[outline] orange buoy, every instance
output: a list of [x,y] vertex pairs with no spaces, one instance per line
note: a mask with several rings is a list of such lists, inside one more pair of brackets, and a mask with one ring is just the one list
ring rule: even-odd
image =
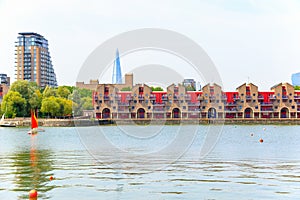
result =
[[30,191],[29,194],[29,198],[37,198],[38,195],[37,190],[34,189]]
[[261,143],[263,143],[263,139],[261,137],[259,141]]
[[49,179],[52,180],[55,178],[52,176],[50,176]]

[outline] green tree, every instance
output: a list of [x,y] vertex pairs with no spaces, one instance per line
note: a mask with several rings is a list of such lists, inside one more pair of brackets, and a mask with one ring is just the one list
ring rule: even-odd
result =
[[1,106],[2,113],[6,112],[6,117],[10,117],[8,118],[15,117],[23,117],[26,113],[26,100],[22,97],[20,93],[15,91],[10,90],[4,97]]
[[163,88],[159,87],[155,87],[151,86],[151,90],[154,91],[163,91]]
[[187,91],[196,91],[196,89],[192,86],[188,85],[186,88]]
[[[21,96],[21,97],[25,99],[26,103],[25,111],[25,116],[29,116],[30,114],[30,109],[33,108],[38,108],[35,106],[40,106],[38,96],[35,96],[39,94],[36,91],[40,89],[37,84],[36,82],[29,82],[25,80],[17,80],[19,81],[15,81],[11,86],[10,91],[14,91],[19,93]],[[30,107],[33,105],[35,107]]]
[[82,98],[82,110],[92,110],[93,108],[92,102],[92,98],[90,97],[86,97]]
[[296,90],[300,90],[300,86],[294,86],[295,91]]
[[57,116],[58,113],[60,109],[60,106],[58,102],[57,104],[56,97],[52,96],[49,97],[43,98],[42,102],[41,111],[42,112],[45,114],[47,114],[53,116]]
[[[91,97],[92,95],[92,90],[87,89],[83,88],[76,88],[75,91],[76,89],[79,93],[81,97]],[[74,90],[73,91],[74,93]]]
[[53,96],[55,97],[57,94],[57,89],[55,88],[51,88],[53,87],[46,86],[43,92],[43,98],[45,98]]
[[73,92],[69,97],[73,102],[73,110],[75,115],[82,115],[82,111],[86,109],[91,109],[93,108],[92,103],[92,91],[87,89],[74,88]]
[[59,86],[57,89],[57,96],[59,97],[66,98],[66,100],[71,93],[69,89],[65,86]]
[[72,101],[70,100],[64,99],[66,98],[57,97],[56,99],[55,97],[55,101],[59,104],[60,107],[57,113],[57,115],[62,116],[68,115],[72,114]]
[[128,85],[128,87],[124,87],[120,90],[123,91],[131,91],[131,89]]
[[42,99],[42,95],[40,91],[41,90],[34,90],[36,91],[32,94],[30,99],[29,100],[30,107],[34,109],[39,108],[41,107]]

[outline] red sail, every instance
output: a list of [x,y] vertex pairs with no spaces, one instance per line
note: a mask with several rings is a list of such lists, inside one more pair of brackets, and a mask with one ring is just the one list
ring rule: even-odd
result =
[[35,115],[35,112],[31,110],[31,127],[32,129],[37,128],[38,128],[38,121]]

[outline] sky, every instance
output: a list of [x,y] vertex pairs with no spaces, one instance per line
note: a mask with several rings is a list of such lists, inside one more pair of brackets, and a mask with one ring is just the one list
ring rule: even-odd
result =
[[[49,48],[59,85],[75,85],[80,68],[94,49],[112,37],[127,31],[143,28],[158,28],[171,30],[183,34],[199,44],[205,51],[214,63],[222,79],[224,90],[233,91],[240,85],[246,82],[251,82],[258,86],[260,90],[268,90],[274,85],[281,82],[291,82],[291,74],[300,71],[300,0],[197,0],[191,1],[169,0],[162,1],[158,0],[146,1],[131,0],[121,1],[112,0],[108,1],[100,0],[53,0],[49,1],[39,0],[0,0],[0,73],[7,73],[14,81],[14,43],[19,32],[36,32],[44,36],[49,42]],[[121,60],[123,73],[129,70],[126,62]],[[193,73],[187,73],[183,75],[187,78],[193,77]],[[107,75],[107,80],[102,81],[110,81]]]

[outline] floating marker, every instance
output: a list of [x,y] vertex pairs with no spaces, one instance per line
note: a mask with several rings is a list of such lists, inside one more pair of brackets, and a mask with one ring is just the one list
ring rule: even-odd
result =
[[38,195],[37,190],[34,189],[29,192],[29,197],[30,199],[35,198],[37,198]]
[[266,129],[267,128],[263,128],[264,132]]
[[263,143],[263,139],[261,137],[259,141],[261,143]]
[[52,180],[55,178],[52,176],[50,176],[49,179]]
[[252,133],[249,135],[253,136],[255,134]]

